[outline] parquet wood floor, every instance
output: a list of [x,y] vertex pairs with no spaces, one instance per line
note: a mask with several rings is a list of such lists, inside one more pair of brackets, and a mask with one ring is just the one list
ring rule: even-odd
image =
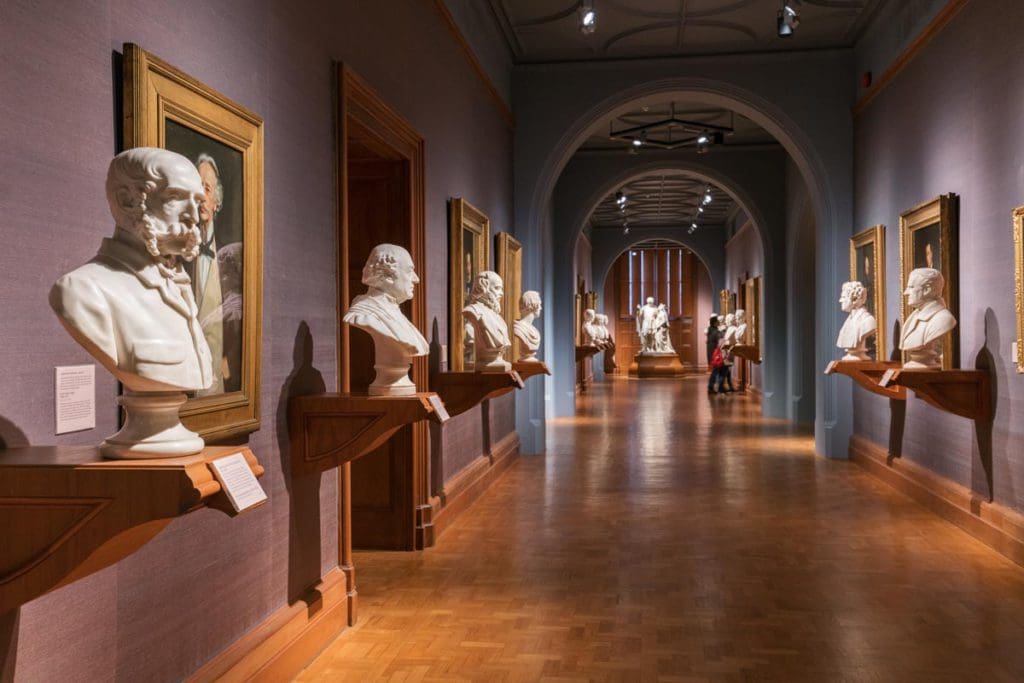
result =
[[359,552],[355,557],[360,595],[359,624],[341,635],[297,680],[338,681],[1024,681],[1024,570],[848,463],[814,457],[812,439],[783,422],[762,419],[751,399],[733,396],[706,397],[702,378],[679,381],[617,381],[596,385],[580,400],[578,417],[553,422],[546,457],[524,457],[448,530],[435,547],[422,553]]

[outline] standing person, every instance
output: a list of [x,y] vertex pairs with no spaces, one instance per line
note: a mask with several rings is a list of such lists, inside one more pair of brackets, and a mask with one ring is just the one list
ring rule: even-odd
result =
[[712,359],[715,351],[718,347],[718,343],[722,335],[718,325],[718,316],[713,313],[710,317],[709,324],[705,331],[706,339],[706,347],[707,361],[710,374],[708,382],[708,393],[714,393],[714,385],[717,375],[717,370],[714,366]]

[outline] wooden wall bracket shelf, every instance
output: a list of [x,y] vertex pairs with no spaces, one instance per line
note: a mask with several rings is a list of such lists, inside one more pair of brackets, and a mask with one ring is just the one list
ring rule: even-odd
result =
[[878,395],[897,400],[906,400],[906,388],[899,385],[882,386],[880,381],[885,373],[890,370],[896,370],[900,368],[900,363],[896,361],[850,361],[836,360],[830,362],[826,368],[825,375],[841,374],[849,377],[865,390]]
[[451,416],[463,413],[484,401],[495,398],[510,392],[514,389],[524,387],[522,378],[516,370],[503,373],[450,372],[437,373],[431,377],[431,385],[441,397]]
[[576,363],[582,362],[582,361],[599,353],[603,349],[593,346],[575,346],[575,359]]
[[96,447],[31,446],[0,450],[0,529],[4,530],[0,548],[0,614],[115,563],[135,552],[160,532],[173,519],[203,507],[212,507],[232,516],[236,514],[208,464],[214,460],[241,452],[257,477],[265,471],[251,451],[244,447],[208,447],[199,454],[174,458],[138,460],[104,460]]
[[732,353],[755,364],[760,365],[762,361],[760,350],[758,347],[751,345],[734,345],[732,349]]
[[512,367],[520,376],[524,382],[531,377],[542,374],[550,376],[551,373],[545,362],[515,362]]
[[990,374],[983,370],[916,370],[894,369],[881,377],[880,384],[887,386],[899,386],[912,389],[916,396],[938,409],[977,421],[989,421],[993,418]]
[[449,416],[439,396],[433,392],[422,392],[406,396],[372,396],[343,393],[328,393],[292,397],[289,401],[288,410],[292,471],[295,476],[317,474],[354,460],[381,446],[403,426],[428,419],[442,424]]

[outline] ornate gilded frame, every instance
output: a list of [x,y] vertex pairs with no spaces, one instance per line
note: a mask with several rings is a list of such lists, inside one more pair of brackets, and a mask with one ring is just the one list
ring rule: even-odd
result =
[[[456,197],[449,200],[449,341],[449,371],[456,372],[472,370],[472,366],[464,361],[464,346],[465,325],[462,315],[468,286],[472,285],[472,278],[476,273],[490,268],[489,261],[490,221],[484,213],[462,198]],[[465,235],[470,235],[469,252],[477,265],[477,271],[467,275],[464,266],[464,251],[467,247]]]
[[[949,193],[930,200],[902,213],[900,217],[900,293],[901,327],[905,322],[909,313],[902,291],[906,285],[909,274],[914,268],[914,237],[917,232],[937,225],[939,230],[940,259],[938,264],[933,264],[943,275],[945,282],[944,297],[948,310],[959,320],[958,291],[958,199],[957,194]],[[942,370],[959,369],[959,328],[954,328],[944,340]]]
[[1024,205],[1014,209],[1012,213],[1015,272],[1015,302],[1017,325],[1017,348],[1016,367],[1018,373],[1024,373]]
[[744,298],[746,307],[745,311],[747,318],[747,329],[751,331],[748,338],[751,345],[757,350],[758,357],[761,357],[761,323],[762,301],[761,295],[762,291],[762,276],[748,278],[744,283]]
[[123,76],[124,144],[126,149],[140,146],[165,147],[166,122],[173,122],[241,153],[242,183],[243,264],[242,303],[243,315],[240,390],[189,399],[180,412],[183,423],[210,443],[243,435],[260,429],[260,405],[263,249],[264,135],[262,118],[134,44],[124,44]]
[[871,248],[874,270],[869,284],[874,308],[872,312],[877,323],[876,340],[876,361],[888,361],[889,357],[887,344],[885,274],[885,226],[880,224],[866,229],[850,238],[850,282],[859,280],[857,251],[866,248]]
[[517,317],[519,301],[522,295],[522,244],[509,234],[501,231],[495,235],[495,266],[504,286],[503,309],[503,316],[507,324],[512,347],[508,360],[514,360],[519,358],[519,340],[512,332],[514,323]]
[[735,304],[735,296],[729,289],[722,289],[719,293],[719,299],[720,315],[724,316],[734,312]]

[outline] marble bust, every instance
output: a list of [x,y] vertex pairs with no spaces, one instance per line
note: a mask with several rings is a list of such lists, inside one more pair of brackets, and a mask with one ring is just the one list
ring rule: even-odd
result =
[[125,410],[125,424],[118,433],[106,439],[99,449],[105,457],[117,458],[170,457],[202,451],[204,440],[181,424],[177,411],[187,398],[184,392],[203,390],[214,382],[210,351],[198,318],[198,309],[189,277],[181,263],[195,258],[199,249],[199,207],[205,193],[198,171],[188,158],[159,148],[134,148],[117,155],[110,163],[105,190],[115,226],[113,237],[104,238],[94,259],[60,277],[50,291],[49,302],[66,331],[125,386],[119,401]]
[[521,355],[518,361],[523,362],[540,362],[536,355],[542,336],[533,323],[543,308],[539,293],[532,289],[523,293],[519,302],[520,318],[513,323],[513,333],[520,343]]
[[732,347],[737,343],[736,338],[736,331],[735,314],[730,313],[725,315],[725,331],[723,337],[726,347]]
[[744,309],[737,309],[734,315],[735,330],[734,333],[733,343],[739,345],[746,344],[748,326],[746,321]]
[[596,320],[596,313],[594,309],[587,308],[584,312],[582,327],[583,342],[583,346],[600,347],[599,332]]
[[840,331],[837,340],[837,346],[844,349],[846,353],[841,360],[847,361],[870,360],[867,350],[867,339],[876,332],[877,327],[876,318],[866,309],[867,291],[860,281],[851,281],[843,284],[839,301],[842,311],[849,314]]
[[372,249],[362,271],[362,283],[368,287],[367,293],[355,297],[342,321],[367,332],[373,340],[375,377],[367,392],[372,396],[395,396],[416,394],[416,387],[407,374],[413,358],[429,353],[429,345],[421,333],[401,311],[400,305],[412,298],[415,286],[419,281],[410,254],[402,247],[391,244],[379,244]]
[[482,271],[474,277],[469,297],[469,304],[462,311],[463,318],[472,326],[475,357],[474,369],[478,372],[491,373],[502,373],[511,370],[511,365],[503,357],[511,345],[506,322],[501,314],[501,308],[503,293],[503,284],[499,275],[492,271]]
[[942,297],[944,286],[944,279],[940,271],[930,268],[918,268],[910,272],[904,294],[907,298],[907,305],[914,310],[907,318],[902,329],[900,348],[906,353],[905,369],[939,369],[942,365],[943,341],[946,334],[953,330],[958,322],[946,307]]
[[608,316],[604,314],[596,314],[596,325],[598,332],[598,339],[601,346],[606,349],[614,348],[614,343],[607,325],[608,325]]

